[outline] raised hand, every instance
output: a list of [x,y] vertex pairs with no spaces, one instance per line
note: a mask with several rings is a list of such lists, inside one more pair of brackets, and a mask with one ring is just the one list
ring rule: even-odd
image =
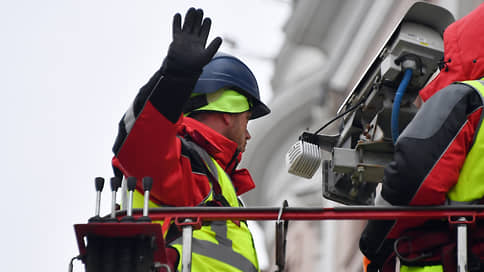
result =
[[173,75],[191,75],[201,73],[202,69],[211,59],[217,51],[222,42],[221,38],[217,37],[206,47],[207,40],[211,26],[211,22],[210,18],[203,18],[203,11],[200,9],[190,8],[186,13],[184,22],[182,27],[181,20],[181,16],[179,13],[175,14],[173,21],[173,40],[169,47],[168,53],[164,61],[162,71],[165,73]]

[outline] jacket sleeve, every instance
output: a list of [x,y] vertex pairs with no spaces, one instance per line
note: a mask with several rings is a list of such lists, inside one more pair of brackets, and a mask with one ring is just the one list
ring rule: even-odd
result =
[[[438,92],[425,103],[397,140],[393,161],[385,169],[384,179],[382,186],[381,195],[376,198],[389,205],[437,205],[444,204],[447,192],[454,186],[458,179],[460,170],[472,145],[475,133],[480,121],[482,109],[482,102],[479,94],[474,90],[466,85],[460,84],[452,84]],[[370,220],[360,239],[360,248],[364,255],[373,261],[382,262],[392,253],[393,241],[404,229],[424,223],[416,220]]]
[[118,135],[113,148],[114,156],[112,163],[116,172],[129,176],[138,177],[137,189],[142,191],[141,179],[146,176],[151,176],[154,180],[150,198],[156,203],[167,205],[196,205],[202,200],[199,196],[206,195],[209,190],[209,184],[195,184],[192,174],[190,161],[187,157],[182,155],[182,148],[181,143],[177,136],[178,127],[182,121],[182,108],[189,96],[199,75],[180,77],[165,75],[159,70],[138,93],[132,105],[120,120]]

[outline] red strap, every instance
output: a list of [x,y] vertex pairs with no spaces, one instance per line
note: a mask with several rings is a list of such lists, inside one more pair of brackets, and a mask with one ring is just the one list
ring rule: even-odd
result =
[[163,222],[162,229],[162,233],[164,240],[166,237],[166,235],[171,224],[171,219],[173,218],[169,217],[165,217]]

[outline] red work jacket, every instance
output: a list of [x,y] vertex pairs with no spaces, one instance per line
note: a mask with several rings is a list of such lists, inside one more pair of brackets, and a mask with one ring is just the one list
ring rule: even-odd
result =
[[[229,176],[238,196],[254,188],[255,185],[247,169],[235,169],[242,155],[236,150],[237,144],[200,122],[191,118],[181,116],[175,124],[170,121],[163,115],[148,101],[144,106],[133,124],[126,129],[126,135],[112,161],[113,167],[120,170],[125,176],[134,176],[140,180],[145,176],[150,176],[154,179],[150,200],[159,205],[180,206],[197,206],[210,194],[210,182],[206,175],[201,161],[191,152],[183,148],[179,137],[188,137],[194,142],[206,150],[209,155],[213,157]],[[142,191],[142,184],[138,182],[137,190]]]

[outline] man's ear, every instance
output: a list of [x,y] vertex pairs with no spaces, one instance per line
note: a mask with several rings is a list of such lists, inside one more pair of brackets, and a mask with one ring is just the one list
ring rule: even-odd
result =
[[232,122],[233,119],[231,114],[225,113],[220,114],[222,115],[222,119],[224,123],[226,126],[230,126]]

